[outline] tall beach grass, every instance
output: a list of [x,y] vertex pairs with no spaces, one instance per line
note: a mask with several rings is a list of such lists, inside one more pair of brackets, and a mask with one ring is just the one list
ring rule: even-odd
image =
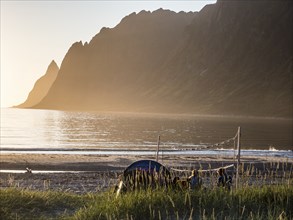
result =
[[[76,220],[93,219],[182,219],[293,219],[293,182],[292,163],[274,163],[270,164],[264,164],[262,168],[257,168],[252,164],[244,166],[241,172],[240,188],[236,190],[234,186],[229,190],[215,186],[216,176],[210,172],[202,176],[205,181],[203,187],[198,190],[192,191],[188,189],[183,190],[165,187],[148,188],[143,190],[136,190],[121,194],[118,198],[110,186],[105,192],[85,192],[84,194],[69,192],[65,190],[53,190],[44,185],[44,190],[35,190],[20,188],[17,183],[12,182],[11,187],[0,188],[0,219],[74,219]],[[62,189],[66,189],[65,185]]]

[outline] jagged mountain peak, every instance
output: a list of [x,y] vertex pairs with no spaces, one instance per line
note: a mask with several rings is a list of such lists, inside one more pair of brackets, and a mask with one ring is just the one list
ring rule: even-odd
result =
[[59,67],[58,66],[54,60],[52,60],[50,64],[49,64],[45,74],[37,80],[33,88],[30,92],[25,102],[15,107],[24,108],[30,108],[34,106],[40,102],[47,94],[52,85],[56,79],[57,76],[59,71]]
[[[56,60],[52,60],[48,67],[47,73],[48,72],[52,73],[50,72],[56,72],[57,71],[58,72],[59,71],[59,67],[55,61]],[[48,70],[52,70],[53,71],[48,71]]]
[[47,95],[35,108],[42,108],[108,111],[134,111],[170,113],[188,113],[273,116],[292,117],[292,53],[292,2],[286,1],[219,1],[215,4],[205,6],[200,12],[188,13],[177,13],[167,10],[159,9],[153,12],[143,11],[131,14],[122,19],[114,28],[104,28],[85,46],[80,42],[75,44],[70,48],[63,61],[57,78]]
[[55,67],[59,68],[56,62],[54,61],[56,60],[52,60],[50,64],[49,63],[49,67],[53,66],[51,67]]

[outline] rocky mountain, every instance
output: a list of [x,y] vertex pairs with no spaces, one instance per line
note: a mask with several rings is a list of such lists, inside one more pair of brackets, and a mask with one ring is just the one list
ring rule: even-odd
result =
[[172,113],[191,113],[292,117],[292,20],[293,13],[291,1],[228,1],[220,0],[215,4],[205,6],[199,13],[177,13],[161,9],[151,13],[145,11],[127,16],[113,29],[104,28],[88,43],[83,44],[79,42],[72,45],[63,61],[57,78],[46,96],[35,108],[78,110],[119,111]]
[[55,62],[54,59],[49,65],[45,74],[41,78],[37,80],[33,88],[29,94],[25,102],[15,107],[22,108],[29,108],[39,103],[47,94],[51,86],[54,82],[57,76],[59,69],[59,68]]
[[[175,88],[179,106],[186,106],[196,112],[207,112],[211,114],[225,114],[292,117],[292,95],[293,91],[292,68],[293,53],[292,46],[293,39],[292,34],[293,8],[291,1],[219,1],[214,5],[205,6],[196,16],[187,31],[188,33],[184,45],[164,68],[168,75],[174,74],[174,80],[168,80],[169,85],[162,91],[166,96],[171,93],[166,88]],[[177,98],[170,96],[169,103]],[[179,70],[174,71],[175,67]]]
[[91,110],[106,110],[129,111],[136,111],[141,108],[142,101],[140,97],[141,93],[151,88],[152,84],[157,84],[156,79],[159,75],[155,72],[168,58],[173,56],[178,46],[178,43],[182,41],[184,30],[194,17],[195,13],[177,13],[160,9],[153,12],[142,11],[137,14],[133,13],[126,17],[113,29],[103,28],[89,43],[84,45],[80,42],[73,44],[66,55],[61,65],[58,76],[50,91],[43,101],[36,107],[41,108],[66,109]]

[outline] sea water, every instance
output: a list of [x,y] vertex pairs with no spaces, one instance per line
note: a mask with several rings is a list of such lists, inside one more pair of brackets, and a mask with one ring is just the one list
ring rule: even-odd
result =
[[63,111],[7,108],[1,108],[1,154],[10,153],[75,154],[114,154],[118,155],[137,154],[153,154],[158,144],[158,136],[160,136],[160,149],[166,154],[219,154],[231,154],[235,144],[232,138],[236,135],[238,127],[241,126],[241,148],[244,154],[256,156],[269,155],[293,158],[292,120],[288,119],[226,116],[188,115],[178,115],[118,113],[78,112]]

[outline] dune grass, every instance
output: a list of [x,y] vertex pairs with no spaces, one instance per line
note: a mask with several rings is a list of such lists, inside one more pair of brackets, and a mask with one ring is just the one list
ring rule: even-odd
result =
[[[202,189],[195,191],[158,187],[154,189],[138,190],[125,193],[116,198],[116,195],[111,188],[104,192],[79,194],[70,192],[49,190],[48,187],[41,191],[10,187],[0,189],[0,220],[13,219],[64,219],[83,220],[108,219],[219,219],[293,219],[293,179],[292,164],[275,164],[275,165],[258,170],[251,166],[242,171],[240,188],[236,190],[234,187],[229,191],[225,189],[216,187],[214,183],[216,177],[207,175],[203,178],[208,180]],[[277,167],[272,170],[271,167]]]
[[221,188],[211,189],[204,189],[196,191],[188,191],[165,189],[162,188],[154,190],[140,190],[126,193],[118,197],[111,191],[100,193],[94,193],[79,195],[71,193],[51,191],[38,191],[22,190],[14,188],[4,189],[0,189],[0,213],[1,219],[74,219],[78,220],[91,219],[195,219],[293,219],[293,189],[292,185],[278,185],[279,186],[245,187],[235,191],[227,191]]
[[81,207],[88,201],[88,197],[84,196],[79,196],[71,193],[51,191],[44,191],[26,190],[15,188],[6,188],[0,190],[0,215],[2,220],[7,219],[51,219],[60,218],[72,215],[75,211]]
[[267,186],[261,188],[249,187],[238,190],[234,192],[222,189],[218,189],[193,191],[177,191],[165,189],[155,190],[138,191],[127,193],[116,199],[112,194],[105,194],[102,202],[99,200],[92,201],[89,205],[76,212],[72,219],[279,219],[292,219],[293,215],[293,187],[283,186]]

